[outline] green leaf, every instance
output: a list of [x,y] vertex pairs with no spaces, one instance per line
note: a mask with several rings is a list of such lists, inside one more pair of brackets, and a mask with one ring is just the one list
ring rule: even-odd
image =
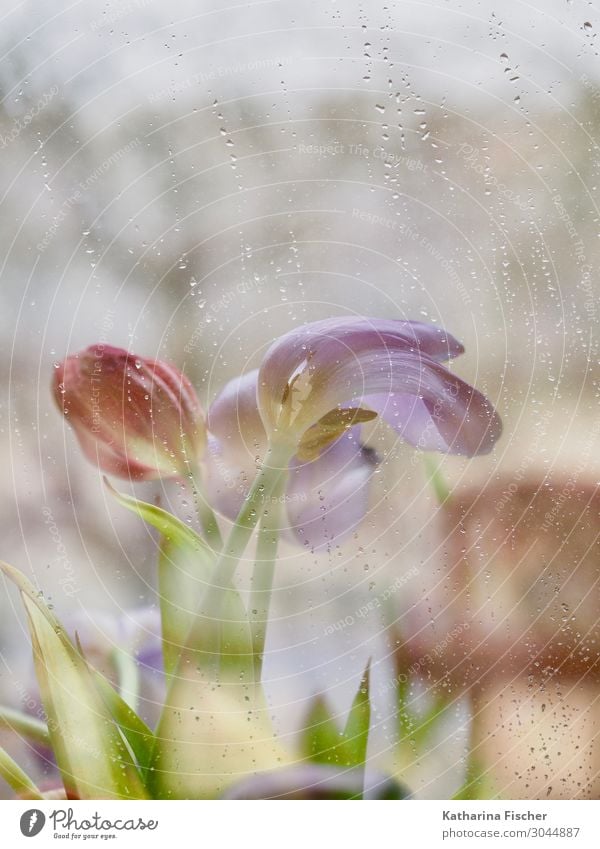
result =
[[157,798],[215,798],[236,778],[251,772],[272,769],[286,763],[288,756],[274,734],[269,710],[260,684],[255,682],[252,634],[247,611],[239,593],[231,587],[224,586],[215,594],[220,606],[209,614],[202,599],[173,670],[162,715],[156,733],[156,746],[151,765],[152,791]]
[[171,674],[176,667],[181,650],[185,646],[190,632],[194,625],[203,595],[206,590],[208,574],[206,567],[213,563],[212,553],[195,544],[163,537],[160,545],[159,558],[159,586],[161,613],[164,663],[167,674]]
[[471,752],[468,759],[466,774],[464,782],[457,792],[452,797],[452,801],[465,801],[469,800],[473,801],[493,798],[495,794],[486,778],[486,771],[484,766],[478,756]]
[[214,552],[201,537],[177,518],[161,508],[117,492],[105,479],[106,484],[118,502],[138,515],[162,533],[159,566],[159,577],[165,661],[168,673],[173,673],[177,667],[189,666],[192,661],[203,667],[211,665],[210,655],[219,657],[214,665],[223,668],[231,667],[248,680],[252,665],[252,644],[247,611],[239,593],[232,587],[224,587],[220,593],[219,619],[202,610],[202,602],[208,587],[208,580],[216,559]]
[[365,765],[370,722],[369,676],[370,661],[366,668],[349,713],[344,730],[341,733],[323,697],[315,699],[305,723],[301,744],[304,756],[314,762],[345,767],[361,767]]
[[159,530],[164,537],[179,545],[199,546],[197,548],[210,550],[202,538],[184,523],[167,511],[155,505],[140,500],[133,497],[117,491],[105,476],[104,483],[117,502],[131,511],[136,513],[149,524]]
[[[118,692],[133,711],[137,710],[138,706],[140,686],[140,673],[139,666],[132,654],[119,646],[115,646],[110,652],[110,660],[115,669],[118,687]],[[83,655],[80,645],[78,647]]]
[[314,699],[304,724],[304,728],[301,737],[301,749],[304,756],[312,762],[328,764],[337,764],[341,742],[341,733],[331,713],[324,697],[319,696]]
[[412,686],[410,678],[410,668],[411,662],[406,650],[406,643],[401,633],[396,625],[391,625],[388,630],[389,634],[389,644],[393,648],[394,676],[392,681],[395,693],[397,708],[396,717],[399,735],[401,742],[411,737],[418,719],[411,707]]
[[36,605],[29,598],[23,597],[30,623],[36,670],[43,704],[48,717],[51,744],[69,796],[75,795],[79,798],[142,798],[146,795],[139,775],[132,762],[118,730],[93,685],[92,674],[79,655],[64,644]]
[[172,515],[162,509],[117,492],[108,485],[118,502],[139,515],[162,533],[159,562],[159,576],[165,667],[170,677],[164,708],[156,732],[154,750],[147,775],[154,798],[215,798],[238,776],[264,769],[272,769],[286,763],[288,756],[274,735],[269,711],[262,689],[254,680],[253,644],[248,613],[239,593],[231,586],[213,587],[211,598],[216,599],[215,606],[207,611],[206,596],[216,559],[214,553],[202,538]]
[[471,719],[469,733],[469,748],[463,783],[451,799],[458,801],[473,800],[483,800],[497,798],[498,790],[490,773],[490,768],[486,766],[480,750],[481,745],[478,741],[480,737],[477,726],[480,719],[478,715],[476,705],[470,699]]
[[186,799],[213,798],[219,795],[237,778],[249,773],[276,768],[288,762],[288,755],[274,735],[270,714],[262,688],[254,679],[252,637],[246,609],[238,593],[231,589],[223,591],[218,621],[199,615],[194,623],[172,676],[163,711],[156,733],[156,745],[151,767],[152,791],[156,798]]
[[411,739],[417,747],[422,747],[425,743],[430,734],[436,730],[440,721],[449,707],[448,697],[443,694],[436,694],[431,708],[421,717],[414,717],[413,722],[413,726],[410,732]]
[[161,533],[162,537],[159,554],[159,590],[160,596],[164,663],[167,674],[173,673],[181,650],[187,643],[189,634],[195,624],[199,607],[207,586],[207,580],[216,555],[202,538],[177,518],[163,509],[119,492],[105,479],[105,484],[118,503],[135,513]]
[[47,727],[45,723],[20,711],[4,706],[0,706],[0,729],[8,729],[12,730],[19,735],[46,746],[50,746],[50,740]]
[[213,646],[213,653],[218,652],[220,666],[238,666],[243,661],[244,667],[250,665],[252,657],[252,644],[250,638],[247,612],[238,592],[232,588],[225,588],[221,596],[222,605],[218,621],[202,613],[202,601],[206,592],[211,571],[216,559],[214,552],[201,537],[177,518],[163,509],[118,492],[105,480],[107,486],[118,502],[138,515],[162,533],[159,561],[159,582],[165,668],[171,675],[180,663],[180,655],[185,654],[184,664],[189,665],[194,654],[194,662],[204,666],[208,663],[209,646]]
[[411,688],[408,679],[405,681],[399,681],[397,688],[397,716],[398,728],[401,740],[411,736],[415,728],[415,724],[418,720],[410,707]]
[[270,710],[261,687],[228,677],[215,681],[200,669],[188,669],[185,678],[174,676],[163,714],[156,733],[156,749],[150,772],[152,797],[166,799],[209,799],[218,797],[233,783],[246,775],[272,770],[293,762],[293,758],[284,748],[272,729]]
[[370,721],[370,697],[369,693],[370,659],[360,682],[359,688],[352,705],[342,736],[345,742],[344,753],[346,760],[346,765],[364,765],[366,758]]
[[152,731],[115,690],[108,680],[97,670],[93,670],[94,683],[103,701],[130,747],[141,769],[143,775],[151,759],[155,741],[154,735]]
[[433,490],[439,505],[443,505],[451,496],[451,491],[442,472],[439,467],[440,465],[440,460],[438,455],[432,456],[424,453],[423,458],[423,462],[428,481]]
[[118,729],[94,685],[94,677],[85,660],[69,640],[59,622],[43,602],[39,593],[19,571],[0,561],[0,569],[18,586],[27,614],[41,699],[48,718],[48,729],[51,743],[68,796],[85,799],[112,798],[146,798],[145,788]]
[[22,795],[29,799],[40,800],[44,798],[41,792],[32,780],[11,757],[1,746],[0,749],[0,775],[18,795]]

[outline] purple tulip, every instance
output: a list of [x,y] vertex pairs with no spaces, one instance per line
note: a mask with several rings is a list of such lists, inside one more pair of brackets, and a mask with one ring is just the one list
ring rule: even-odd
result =
[[[288,525],[283,531],[310,547],[319,548],[348,533],[360,522],[367,509],[368,484],[376,465],[376,453],[360,444],[358,427],[353,427],[330,444],[319,457],[309,462],[303,462],[296,456],[291,460],[286,492],[277,498],[286,505]],[[257,371],[253,371],[228,383],[210,408],[208,418],[210,435],[206,457],[206,485],[213,507],[233,520],[242,506],[261,462],[267,451],[267,435],[260,416],[257,403]]]
[[464,352],[462,345],[440,328],[419,322],[352,317],[329,319],[302,326],[285,335],[270,347],[259,371],[258,407],[266,429],[271,437],[298,445],[301,451],[308,441],[312,445],[330,440],[333,431],[343,432],[353,414],[358,420],[369,410],[382,417],[408,442],[424,449],[471,456],[488,453],[501,434],[501,419],[484,396],[440,364]]
[[482,394],[448,370],[442,363],[464,352],[462,345],[440,328],[418,322],[353,317],[329,319],[302,326],[281,337],[269,349],[258,372],[252,372],[229,382],[208,411],[207,485],[215,508],[232,518],[236,516],[270,444],[287,445],[291,459],[285,501],[289,523],[297,537],[315,549],[338,539],[356,527],[367,511],[368,486],[378,458],[360,442],[360,424],[379,417],[393,427],[404,440],[421,449],[473,456],[489,452],[503,431],[499,416]]

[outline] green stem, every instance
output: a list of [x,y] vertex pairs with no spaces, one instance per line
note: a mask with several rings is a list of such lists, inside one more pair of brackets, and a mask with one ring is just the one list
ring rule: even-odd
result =
[[485,736],[485,730],[483,726],[483,715],[481,706],[478,699],[472,696],[470,700],[471,720],[469,739],[469,750],[467,758],[464,782],[459,789],[451,798],[458,801],[492,799],[496,798],[496,792],[490,777],[490,768],[485,766],[481,750],[482,740]]
[[222,549],[223,543],[219,527],[215,515],[208,502],[203,492],[201,482],[201,473],[197,465],[190,466],[189,478],[196,511],[201,526],[207,541],[216,552]]
[[39,789],[33,781],[21,768],[4,749],[0,746],[0,775],[18,795],[22,795],[26,794],[27,798],[38,800],[42,800],[44,797]]
[[219,622],[226,594],[231,585],[235,572],[254,530],[275,490],[285,477],[292,451],[288,445],[269,446],[265,460],[253,483],[212,571],[201,607],[200,613],[218,626],[212,629],[212,639],[206,648],[208,652],[213,654],[216,663],[219,655],[220,629]]
[[264,511],[260,524],[256,553],[256,560],[253,572],[249,606],[255,674],[255,680],[259,681],[261,677],[267,627],[279,536],[281,511],[279,501],[279,497],[283,491],[285,479],[281,476],[271,496],[271,507]]
[[229,587],[241,558],[256,526],[264,511],[265,504],[271,497],[281,478],[286,475],[291,452],[288,446],[274,446],[269,448],[265,461],[254,481],[213,569],[206,595],[204,607],[216,618],[211,602],[216,602],[220,590]]
[[216,550],[221,549],[223,543],[219,527],[214,513],[202,495],[199,495],[196,504],[196,509],[199,520],[204,533],[205,538],[212,546]]
[[42,722],[17,710],[8,707],[0,706],[0,729],[9,729],[20,735],[24,736],[43,745],[50,746],[50,739],[47,726]]
[[439,505],[442,505],[450,498],[451,492],[442,472],[439,470],[439,460],[429,455],[425,454],[423,457],[423,462],[428,481],[432,488],[436,496]]

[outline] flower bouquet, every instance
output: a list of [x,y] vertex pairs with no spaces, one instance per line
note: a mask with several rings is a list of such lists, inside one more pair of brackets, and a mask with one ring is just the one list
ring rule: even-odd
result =
[[[367,763],[370,716],[369,667],[364,670],[344,725],[338,724],[324,698],[315,699],[295,746],[277,735],[261,679],[278,542],[282,534],[313,551],[329,547],[356,529],[368,510],[369,485],[381,459],[364,434],[368,427],[389,426],[416,449],[472,456],[490,451],[502,431],[499,417],[482,394],[452,373],[444,363],[464,352],[459,342],[436,326],[407,321],[343,317],[300,326],[273,342],[259,368],[227,383],[205,415],[190,380],[173,366],[101,344],[69,357],[54,371],[53,394],[87,458],[109,476],[137,481],[176,478],[190,486],[198,513],[196,528],[161,507],[118,492],[106,478],[106,485],[118,503],[139,516],[161,534],[157,587],[160,611],[152,652],[133,651],[124,637],[108,671],[97,659],[80,628],[69,634],[39,591],[16,569],[1,562],[0,568],[20,592],[27,616],[42,709],[38,717],[12,709],[0,709],[0,723],[43,748],[56,766],[54,785],[43,789],[4,751],[0,749],[0,773],[19,797],[91,799],[316,798],[406,798],[410,793],[399,776]],[[425,716],[411,716],[407,698],[408,673],[399,672],[396,683],[399,725],[413,742],[424,738],[446,708],[442,697]],[[154,722],[146,722],[137,709],[137,686],[149,669],[160,678],[161,709]],[[256,545],[251,574],[247,574],[249,545]]]

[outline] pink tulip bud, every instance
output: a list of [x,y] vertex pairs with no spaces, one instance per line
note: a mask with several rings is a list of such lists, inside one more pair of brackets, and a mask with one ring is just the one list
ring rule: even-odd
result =
[[144,480],[182,476],[188,474],[204,453],[206,434],[203,413],[193,386],[181,372],[166,363],[137,356],[119,348],[99,344],[67,358],[57,368],[53,383],[53,392],[58,405],[74,429],[86,457],[108,473],[121,477]]

